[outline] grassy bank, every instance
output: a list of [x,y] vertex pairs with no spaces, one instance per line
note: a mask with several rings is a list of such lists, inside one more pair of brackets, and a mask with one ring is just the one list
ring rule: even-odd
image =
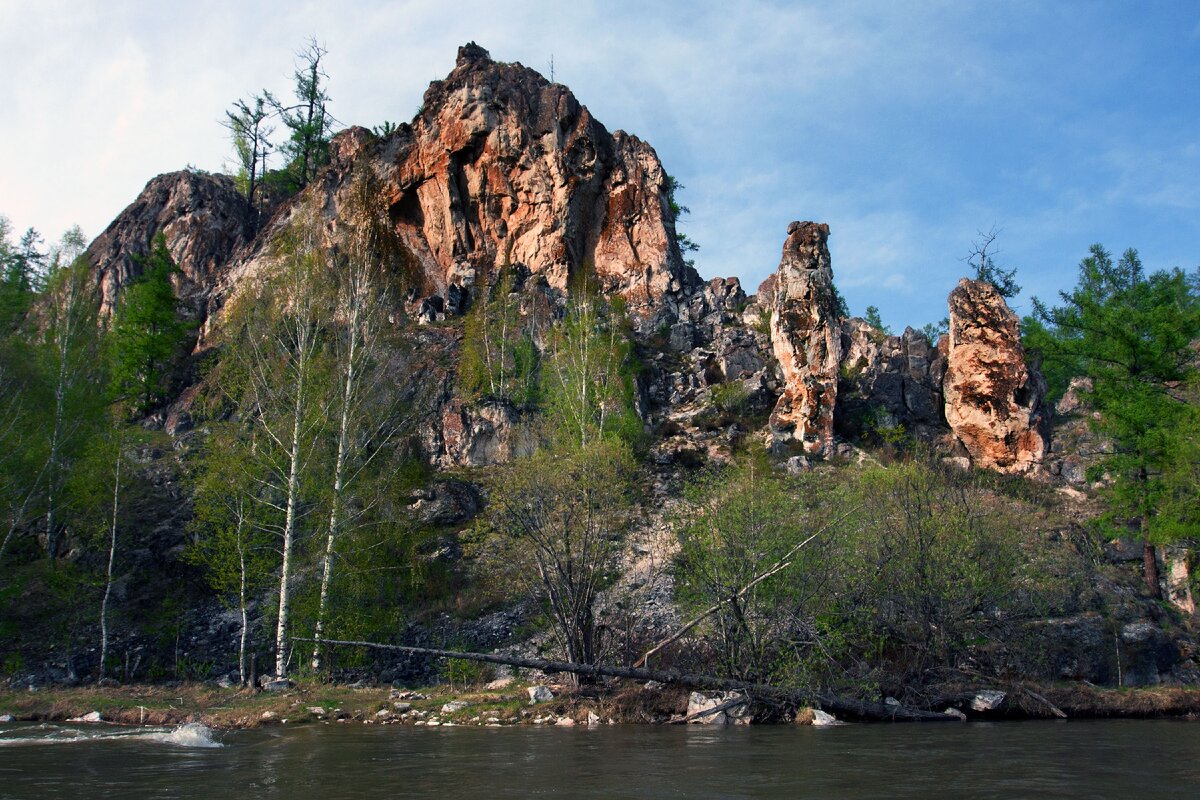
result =
[[[566,725],[667,722],[685,712],[689,691],[679,686],[650,689],[633,684],[603,690],[557,691],[553,700],[531,706],[525,684],[455,690],[445,684],[413,691],[304,683],[282,692],[253,692],[198,683],[177,684],[47,688],[36,691],[0,690],[0,712],[21,721],[66,721],[98,711],[103,721],[116,724],[175,725],[197,721],[215,729],[243,729],[278,724],[399,724],[428,726],[541,724]],[[1121,718],[1200,717],[1200,687],[1163,687],[1114,689],[1075,684],[1029,688],[1072,718]],[[1019,690],[1011,693],[1006,708],[988,718],[1034,718],[1054,716],[1044,703]]]

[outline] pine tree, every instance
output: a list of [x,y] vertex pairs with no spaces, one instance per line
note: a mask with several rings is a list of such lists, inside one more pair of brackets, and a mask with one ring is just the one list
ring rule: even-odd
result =
[[226,120],[222,123],[230,132],[240,173],[239,180],[244,178],[246,183],[246,198],[254,214],[256,228],[258,211],[256,192],[261,181],[271,149],[270,137],[274,130],[267,122],[270,115],[266,95],[256,95],[248,101],[238,99],[233,105],[232,109],[226,112]]
[[9,242],[10,224],[7,218],[0,217],[0,336],[10,334],[25,318],[36,292],[42,289],[47,255],[37,249],[42,242],[42,236],[33,228],[28,229],[17,243]]
[[137,260],[142,267],[142,275],[125,289],[116,312],[111,338],[110,350],[113,388],[117,395],[128,398],[139,412],[146,412],[161,398],[167,388],[170,369],[187,337],[190,326],[180,318],[177,301],[171,282],[171,276],[179,273],[167,247],[164,234],[155,236],[150,254]]
[[330,99],[324,83],[328,78],[321,63],[328,51],[311,38],[297,55],[299,63],[294,73],[295,87],[295,103],[286,106],[267,92],[265,100],[274,107],[291,133],[290,139],[281,146],[288,156],[299,184],[306,185],[315,175],[318,168],[328,161],[328,146],[333,120],[327,109]]
[[1091,379],[1091,388],[1081,394],[1098,414],[1093,427],[1113,441],[1115,449],[1092,472],[1110,477],[1111,520],[1118,529],[1127,518],[1138,518],[1144,543],[1144,577],[1149,594],[1160,596],[1155,545],[1168,541],[1177,529],[1162,512],[1179,487],[1171,485],[1180,475],[1171,468],[1177,457],[1180,433],[1195,414],[1186,387],[1196,376],[1196,354],[1191,344],[1200,336],[1200,295],[1197,280],[1178,269],[1145,275],[1136,250],[1127,250],[1117,264],[1101,245],[1092,245],[1091,254],[1080,263],[1078,284],[1071,293],[1061,293],[1062,305],[1050,308],[1035,299],[1035,318],[1026,321],[1027,343],[1042,352],[1055,374],[1083,374]]

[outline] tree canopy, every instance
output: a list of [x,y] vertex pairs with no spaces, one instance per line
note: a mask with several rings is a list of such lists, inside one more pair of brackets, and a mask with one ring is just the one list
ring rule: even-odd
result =
[[1051,307],[1035,299],[1033,316],[1025,320],[1026,345],[1043,353],[1052,392],[1060,395],[1071,375],[1086,376],[1088,384],[1079,388],[1082,398],[1098,413],[1092,426],[1113,442],[1113,450],[1092,469],[1092,478],[1107,476],[1112,504],[1109,520],[1119,527],[1129,518],[1138,518],[1147,547],[1145,562],[1147,588],[1157,596],[1157,577],[1152,546],[1177,536],[1179,468],[1186,466],[1179,453],[1190,439],[1184,433],[1195,426],[1196,408],[1190,389],[1197,377],[1197,351],[1194,343],[1200,335],[1200,296],[1196,275],[1188,275],[1178,268],[1146,274],[1136,251],[1130,248],[1117,261],[1098,243],[1080,263],[1077,287],[1060,295],[1061,304]]

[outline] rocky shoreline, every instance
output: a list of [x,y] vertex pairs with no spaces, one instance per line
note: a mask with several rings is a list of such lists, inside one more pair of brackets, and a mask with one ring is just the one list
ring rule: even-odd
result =
[[[0,691],[0,722],[55,722],[159,726],[199,723],[216,730],[252,729],[272,725],[321,724],[403,725],[425,727],[539,725],[562,727],[593,727],[617,724],[692,724],[729,725],[770,724],[832,725],[846,723],[818,709],[770,707],[735,693],[693,692],[684,687],[625,683],[607,687],[582,689],[502,679],[483,686],[455,690],[443,685],[414,690],[355,685],[297,684],[276,692],[256,692],[201,683],[41,689],[37,691]],[[939,699],[949,720],[977,720],[1125,718],[1134,719],[1173,718],[1200,721],[1200,688],[1176,687],[1113,689],[1082,684],[1041,686],[1018,684],[999,688],[953,687]]]

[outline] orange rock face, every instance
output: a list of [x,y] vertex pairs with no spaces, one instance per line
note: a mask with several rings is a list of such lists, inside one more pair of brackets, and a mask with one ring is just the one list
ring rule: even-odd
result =
[[838,370],[841,357],[841,333],[833,287],[831,265],[827,243],[829,228],[824,223],[794,222],[789,225],[779,270],[760,289],[759,296],[771,310],[770,327],[772,347],[784,378],[784,388],[770,417],[771,435],[775,442],[796,441],[808,454],[827,455],[833,446],[833,423],[837,394]]
[[[455,68],[446,79],[431,83],[417,118],[380,139],[361,128],[351,128],[333,137],[330,168],[309,192],[323,192],[331,237],[336,238],[338,208],[354,179],[366,169],[385,194],[391,223],[417,268],[420,297],[465,298],[475,286],[490,285],[505,264],[518,265],[561,292],[581,270],[595,276],[605,294],[624,297],[635,320],[645,328],[674,317],[680,301],[702,284],[696,272],[684,264],[676,242],[666,174],[651,145],[621,131],[609,133],[566,88],[519,64],[497,63],[481,48],[472,44],[460,48]],[[225,286],[230,289],[245,275],[257,271],[263,248],[230,269]],[[287,209],[271,225],[275,231],[289,219]]]
[[962,279],[949,296],[950,332],[942,341],[946,346],[947,371],[944,379],[945,417],[955,436],[966,449],[974,465],[1006,473],[1024,473],[1040,465],[1046,450],[1042,401],[1046,388],[1040,374],[1026,365],[1017,318],[994,287],[984,282]]
[[205,298],[229,260],[252,237],[252,211],[228,177],[182,171],[157,176],[148,183],[136,200],[122,212],[88,248],[86,255],[96,274],[102,297],[102,314],[111,313],[120,290],[142,273],[133,256],[148,254],[155,234],[164,233],[168,248],[182,273],[176,288],[182,299],[190,301],[194,314],[203,315]]
[[391,222],[419,268],[423,294],[447,297],[492,281],[503,264],[520,264],[554,288],[563,291],[581,269],[595,274],[604,292],[625,297],[634,316],[643,319],[675,308],[680,296],[700,283],[694,271],[684,265],[675,240],[674,223],[668,203],[666,174],[652,147],[624,132],[609,133],[566,88],[519,64],[497,63],[478,45],[460,47],[456,67],[445,80],[431,83],[418,118],[384,139],[374,139],[359,128],[344,132],[330,144],[334,163],[324,182],[332,211],[355,168],[369,168],[387,196]]

